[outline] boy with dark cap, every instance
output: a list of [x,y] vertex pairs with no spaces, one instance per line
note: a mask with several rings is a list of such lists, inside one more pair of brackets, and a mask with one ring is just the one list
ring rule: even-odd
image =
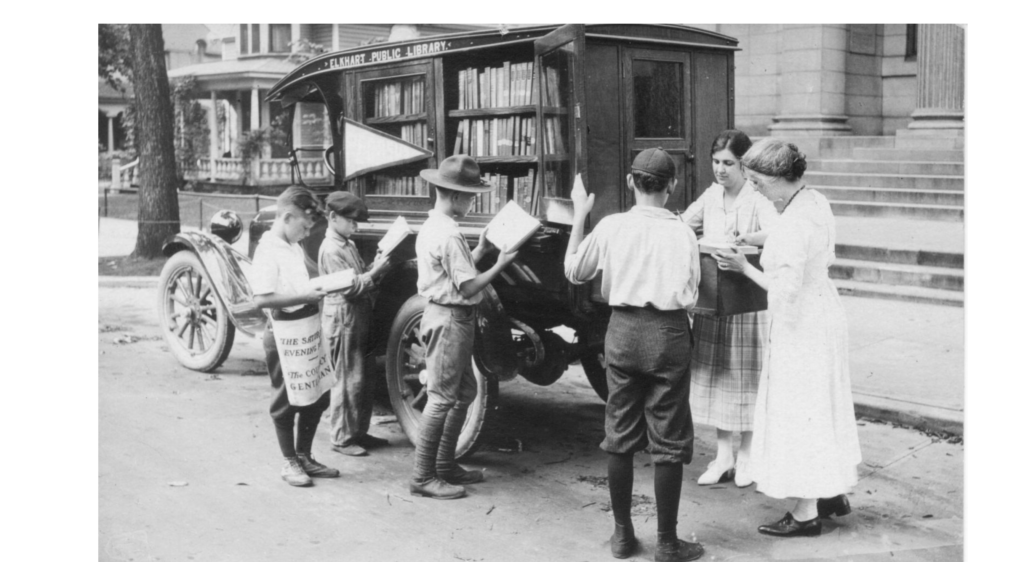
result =
[[455,448],[469,407],[478,390],[471,366],[476,320],[476,306],[483,298],[479,293],[515,258],[516,252],[501,251],[494,265],[484,273],[479,273],[474,265],[493,247],[482,232],[477,248],[472,252],[455,219],[467,215],[477,194],[490,191],[494,188],[481,180],[479,167],[473,159],[462,154],[446,158],[437,169],[422,170],[419,175],[435,187],[436,202],[417,235],[418,293],[428,300],[421,322],[421,333],[427,345],[427,403],[424,408],[416,448],[415,472],[410,485],[410,493],[437,499],[453,499],[465,496],[464,485],[483,481],[481,471],[467,471],[455,463]]
[[580,285],[602,272],[601,293],[613,309],[605,340],[608,387],[605,424],[606,437],[600,446],[608,453],[608,478],[615,529],[610,541],[612,555],[619,559],[634,555],[638,545],[630,515],[633,483],[633,454],[648,449],[655,464],[655,493],[658,517],[657,562],[678,562],[698,559],[703,553],[702,545],[677,539],[676,527],[684,464],[692,461],[693,429],[688,397],[691,336],[687,312],[696,301],[700,270],[698,247],[694,232],[663,206],[675,187],[676,165],[662,149],[646,149],[637,156],[626,179],[638,202],[630,211],[605,217],[584,240],[583,233],[587,216],[594,205],[594,195],[586,193],[581,177],[577,175],[572,192],[574,220],[564,265],[569,282]]
[[276,217],[272,227],[261,239],[255,251],[249,277],[256,307],[270,310],[272,319],[266,326],[263,342],[269,376],[274,392],[270,407],[270,412],[285,463],[281,476],[289,484],[295,486],[312,486],[311,477],[339,477],[339,471],[325,466],[314,459],[311,453],[312,442],[322,414],[329,404],[328,392],[323,392],[313,403],[306,405],[293,405],[289,397],[277,343],[274,336],[274,322],[292,322],[307,319],[319,313],[318,301],[327,294],[318,287],[309,288],[309,276],[305,266],[304,252],[298,242],[305,238],[321,213],[315,195],[304,187],[290,186],[277,199]]
[[388,445],[386,440],[368,434],[373,402],[375,377],[365,372],[364,363],[376,283],[390,268],[388,257],[379,257],[368,271],[351,237],[358,230],[358,221],[367,221],[369,217],[368,209],[362,200],[350,192],[334,191],[326,199],[328,227],[318,253],[318,268],[321,276],[345,270],[353,270],[354,282],[349,288],[326,295],[321,313],[323,336],[328,345],[330,363],[336,382],[330,394],[331,449],[348,456],[365,456],[368,449]]

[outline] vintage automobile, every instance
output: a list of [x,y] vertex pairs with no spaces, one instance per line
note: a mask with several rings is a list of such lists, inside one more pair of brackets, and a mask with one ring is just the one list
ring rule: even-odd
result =
[[[325,160],[331,177],[293,179],[324,195],[333,190],[350,190],[366,200],[372,215],[353,237],[368,263],[377,243],[397,216],[404,216],[416,231],[433,204],[433,192],[417,175],[454,153],[470,153],[499,188],[492,200],[481,196],[478,207],[459,224],[472,246],[497,208],[511,198],[541,220],[543,226],[521,249],[515,262],[487,289],[478,317],[474,369],[480,391],[460,437],[457,455],[471,454],[497,402],[499,383],[518,376],[539,385],[552,385],[576,360],[601,398],[607,395],[603,361],[603,338],[610,312],[594,283],[577,287],[566,282],[562,265],[570,228],[558,218],[577,172],[597,198],[590,224],[632,206],[632,193],[624,188],[629,163],[641,149],[661,146],[677,161],[679,186],[666,206],[681,211],[712,183],[709,147],[716,133],[733,125],[733,58],[737,40],[711,32],[679,26],[606,24],[529,27],[464,33],[368,46],[318,56],[297,67],[270,91],[267,98],[291,110],[293,155],[312,154]],[[209,233],[180,233],[165,245],[170,257],[160,279],[160,309],[164,333],[176,358],[188,368],[209,372],[227,358],[236,330],[255,337],[267,319],[254,305],[246,274],[254,248],[273,221],[274,208],[266,208],[250,222],[248,256],[229,246],[241,235],[242,223],[228,212],[215,216]],[[425,302],[416,292],[416,262],[399,264],[381,281],[373,312],[370,356],[383,356],[389,399],[405,433],[414,441],[426,395],[419,373],[426,367],[419,325]],[[316,275],[315,258],[327,224],[322,220],[302,243],[311,275]],[[564,340],[560,326],[571,329],[576,336]]]

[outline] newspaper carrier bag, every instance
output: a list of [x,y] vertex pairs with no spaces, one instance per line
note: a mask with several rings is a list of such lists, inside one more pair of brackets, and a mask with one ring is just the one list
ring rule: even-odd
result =
[[273,329],[281,366],[283,379],[290,404],[294,406],[306,406],[314,403],[334,385],[333,375],[329,368],[328,355],[322,342],[320,313],[294,320],[284,320],[272,318]]

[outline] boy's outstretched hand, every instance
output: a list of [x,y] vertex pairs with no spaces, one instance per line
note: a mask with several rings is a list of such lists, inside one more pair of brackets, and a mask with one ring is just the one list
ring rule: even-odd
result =
[[573,202],[574,212],[574,217],[578,218],[587,216],[593,208],[595,197],[593,193],[588,194],[584,186],[581,174],[576,174],[573,187],[571,194],[571,198]]

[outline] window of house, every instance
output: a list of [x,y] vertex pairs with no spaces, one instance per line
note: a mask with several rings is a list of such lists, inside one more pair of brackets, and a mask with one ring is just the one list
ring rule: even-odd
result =
[[907,24],[906,29],[906,37],[905,60],[915,60],[917,53],[917,38],[918,24]]
[[257,54],[261,52],[260,43],[260,24],[249,24],[251,29],[251,47],[250,54]]
[[291,42],[291,24],[271,24],[269,28],[270,36],[269,52],[276,53],[286,53],[290,51],[289,43]]
[[240,24],[240,31],[239,35],[240,43],[240,47],[239,54],[248,54],[248,43],[249,45],[248,36],[249,28],[248,24]]

